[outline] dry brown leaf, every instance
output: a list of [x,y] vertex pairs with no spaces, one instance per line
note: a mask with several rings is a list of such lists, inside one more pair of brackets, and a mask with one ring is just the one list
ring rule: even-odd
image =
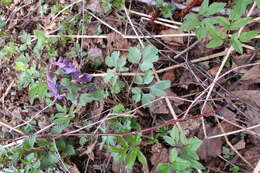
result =
[[246,140],[242,139],[239,141],[234,145],[233,145],[235,149],[240,150],[245,148],[245,141]]
[[93,12],[98,14],[103,13],[103,11],[100,4],[101,1],[93,0],[91,0],[87,3],[86,8],[86,9],[91,10]]
[[117,34],[114,32],[107,35],[108,36],[107,41],[107,48],[109,52],[111,52],[115,50],[122,49],[128,49],[130,46],[130,44],[127,39],[124,39],[121,35]]
[[260,157],[260,147],[259,145],[251,148],[246,148],[244,153],[242,154],[246,160],[250,162],[252,165],[256,165],[256,164]]
[[199,119],[190,119],[192,120],[180,122],[180,124],[182,128],[183,129],[185,134],[188,135],[192,134],[193,132],[197,132],[197,130],[200,126],[201,128],[201,120]]
[[133,168],[125,168],[125,166],[123,162],[117,163],[117,162],[113,160],[112,165],[112,172],[116,173],[120,173],[118,172],[123,173],[132,173],[133,172]]
[[244,72],[244,74],[241,78],[241,80],[245,80],[247,81],[252,80],[253,84],[254,83],[258,82],[255,80],[258,80],[259,82],[260,78],[260,65],[257,65],[248,70]]
[[[185,37],[162,37],[162,40],[167,44],[174,46],[182,46],[184,44],[184,40],[183,38]],[[164,30],[159,33],[162,35],[177,34],[183,34],[183,31],[179,30],[171,29],[167,29],[169,30]]]
[[212,67],[209,71],[210,74],[214,77],[215,77],[218,71],[220,66],[216,66]]
[[[208,139],[204,139],[202,144],[198,150],[198,154],[200,157],[200,159],[206,160],[210,158],[215,157],[220,154],[221,154],[221,149],[222,145],[224,142],[224,138],[222,137],[217,137],[219,138]],[[211,136],[217,135],[222,133],[220,128],[218,126],[213,128],[208,126],[209,127],[205,127],[208,134],[206,135]],[[233,131],[238,129],[235,126],[231,125],[230,124],[223,121],[223,122],[220,123],[225,132],[228,132]],[[202,136],[202,130],[200,133],[200,136]]]
[[93,161],[94,161],[94,155],[93,151],[95,147],[96,143],[95,141],[93,144],[88,145],[87,150],[84,151],[79,154],[80,157],[84,155],[88,155],[89,158]]
[[79,169],[77,168],[76,164],[73,164],[73,166],[69,168],[69,172],[72,173],[80,173]]
[[256,105],[260,107],[260,90],[242,90],[240,91],[232,91],[231,93],[243,100],[251,103],[252,104]]
[[176,79],[175,70],[174,69],[172,70],[167,71],[163,74],[162,79],[162,80],[166,80],[175,81]]
[[151,169],[151,173],[159,173],[156,169],[157,165],[161,163],[167,163],[169,162],[168,155],[168,151],[169,153],[168,149],[164,148],[161,147],[161,144],[154,144],[152,147],[152,152],[153,154],[150,159],[151,163],[153,166],[152,171]]

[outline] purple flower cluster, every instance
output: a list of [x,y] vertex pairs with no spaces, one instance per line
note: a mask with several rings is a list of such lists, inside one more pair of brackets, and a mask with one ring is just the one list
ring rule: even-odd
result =
[[[61,57],[57,62],[52,63],[52,65],[58,66],[58,69],[62,69],[66,75],[70,75],[71,77],[71,81],[75,83],[86,83],[91,81],[93,77],[93,76],[90,75],[86,73],[82,73],[73,65],[71,60],[64,58]],[[59,99],[63,98],[62,97],[60,94],[61,85],[56,81],[54,81],[54,78],[56,74],[55,72],[48,72],[47,75],[47,81],[48,87],[51,91],[50,95]],[[92,87],[93,89],[93,86]]]

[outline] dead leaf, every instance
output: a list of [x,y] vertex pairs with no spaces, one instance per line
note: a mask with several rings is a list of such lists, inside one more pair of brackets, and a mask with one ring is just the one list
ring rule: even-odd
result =
[[128,49],[130,46],[130,44],[127,39],[125,39],[120,35],[114,32],[107,35],[108,36],[107,41],[107,48],[109,52],[111,52],[115,50],[122,49]]
[[72,164],[74,165],[70,167],[69,170],[70,173],[80,173],[79,169],[77,168],[76,164]]
[[254,147],[248,148],[246,148],[244,153],[242,153],[242,154],[246,160],[250,162],[252,165],[256,165],[257,161],[259,160],[260,152],[260,147],[259,145]]
[[152,152],[153,154],[150,159],[151,163],[153,166],[152,171],[151,169],[151,173],[159,173],[156,169],[157,165],[161,163],[167,163],[169,162],[168,155],[168,151],[169,153],[168,149],[164,148],[161,147],[161,144],[156,144],[152,146]]
[[250,69],[246,71],[244,71],[244,75],[242,76],[240,80],[245,81],[253,80],[251,81],[255,83],[258,82],[254,80],[260,80],[260,65],[255,65],[257,66],[254,66]]
[[190,119],[192,120],[180,122],[180,124],[182,128],[183,129],[185,134],[188,135],[192,134],[192,132],[197,132],[197,130],[200,126],[201,128],[201,120],[199,119]]
[[[170,45],[173,46],[182,46],[184,43],[184,37],[162,37],[162,39],[165,43]],[[171,29],[166,29],[168,30],[164,30],[160,32],[160,35],[164,35],[177,34],[183,34],[183,31],[179,30]]]
[[[220,154],[221,154],[221,148],[224,142],[224,137],[217,137],[219,138],[208,139],[204,139],[202,144],[198,150],[198,154],[200,157],[200,159],[206,160],[210,158],[213,158]],[[218,126],[214,127],[207,126],[206,129],[207,134],[208,136],[212,136],[217,135],[222,133],[221,129]],[[225,132],[229,132],[232,131],[237,130],[237,127],[234,126],[229,124],[229,123],[223,121],[220,123]],[[199,135],[200,137],[203,135],[202,128]]]
[[162,80],[166,80],[175,81],[176,79],[175,70],[174,69],[172,70],[167,71],[163,74],[162,79]]
[[235,149],[240,150],[245,148],[245,143],[244,139],[242,139],[239,141],[234,145],[233,145]]
[[100,4],[101,1],[93,0],[91,0],[87,3],[86,8],[86,9],[90,10],[95,13],[99,14],[103,12],[103,11]]
[[94,155],[93,151],[96,145],[96,142],[93,143],[89,145],[88,144],[87,150],[84,151],[79,154],[80,157],[84,155],[88,155],[89,158],[93,161],[94,161]]
[[133,172],[133,168],[125,168],[125,166],[123,162],[117,163],[113,158],[112,167],[112,171],[115,173],[120,173],[118,172],[123,173],[132,173]]
[[218,71],[220,66],[216,66],[212,67],[209,71],[210,74],[214,77],[215,77]]
[[243,100],[251,103],[252,104],[256,105],[260,107],[260,90],[242,90],[240,91],[232,91],[231,93]]

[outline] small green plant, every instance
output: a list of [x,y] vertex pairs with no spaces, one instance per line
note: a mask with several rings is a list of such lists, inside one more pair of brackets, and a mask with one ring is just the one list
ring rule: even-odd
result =
[[163,16],[163,17],[168,18],[172,18],[172,14],[175,10],[176,9],[174,5],[170,4],[164,3],[164,0],[157,0],[156,3],[156,7],[159,8],[160,11]]
[[147,161],[139,146],[141,143],[141,134],[134,134],[136,135],[132,135],[121,137],[117,137],[117,140],[118,144],[113,146],[114,145],[109,146],[109,150],[112,154],[112,155],[116,162],[120,162],[123,161],[125,165],[126,168],[132,168],[136,160],[145,165],[147,165]]
[[174,148],[170,149],[169,155],[169,159],[170,163],[160,163],[157,167],[156,169],[162,173],[169,173],[173,170],[174,170],[179,173],[186,172],[192,172],[193,169],[204,169],[204,167],[198,162],[199,158],[196,152],[196,151],[202,143],[202,141],[197,138],[191,138],[187,139],[183,131],[179,130],[177,126],[174,126],[169,132],[169,136],[163,136],[164,141]]
[[[185,30],[195,30],[196,35],[199,40],[202,40],[207,34],[213,39],[205,46],[208,48],[213,48],[218,47],[224,44],[228,40],[236,51],[240,53],[243,53],[242,43],[246,43],[251,41],[259,32],[255,31],[243,32],[239,35],[236,31],[248,24],[252,19],[248,17],[241,18],[242,14],[246,9],[248,5],[253,1],[249,0],[237,0],[235,6],[232,10],[228,18],[220,16],[214,17],[210,17],[225,8],[225,3],[215,2],[209,5],[209,0],[204,0],[202,4],[199,9],[199,14],[192,13],[188,14],[185,18],[185,20],[181,28]],[[215,28],[217,27],[223,27],[221,28]]]
[[125,72],[129,70],[125,65],[127,64],[127,61],[139,67],[140,71],[144,73],[144,76],[138,75],[135,77],[134,82],[137,86],[132,88],[131,91],[133,95],[132,98],[135,103],[142,102],[142,104],[146,104],[153,100],[157,97],[160,97],[166,95],[164,90],[170,87],[170,81],[166,80],[164,81],[160,81],[149,87],[144,86],[151,83],[154,79],[154,75],[152,71],[153,63],[157,62],[159,58],[158,54],[159,52],[155,46],[151,45],[147,45],[142,51],[137,47],[131,47],[128,49],[128,53],[127,57],[120,57],[120,51],[113,52],[111,56],[107,57],[105,61],[107,65],[114,69],[108,69],[107,74],[104,78],[104,82],[111,84],[112,87],[111,92],[117,94],[119,93],[121,89],[125,86],[124,82],[119,79],[119,74],[117,73]]
[[229,172],[230,171],[233,173],[243,173],[239,170],[241,169],[237,166],[232,166],[234,167],[229,168]]
[[67,107],[65,105],[63,106],[56,104],[56,108],[58,112],[59,113],[54,114],[52,118],[52,121],[55,125],[52,127],[51,132],[54,133],[60,133],[66,128],[69,126],[71,119],[73,119],[75,117],[74,110],[74,105],[71,106],[69,110],[67,110]]
[[228,148],[223,146],[222,149],[222,151],[224,158],[229,159],[230,159],[235,155],[234,151],[233,151]]

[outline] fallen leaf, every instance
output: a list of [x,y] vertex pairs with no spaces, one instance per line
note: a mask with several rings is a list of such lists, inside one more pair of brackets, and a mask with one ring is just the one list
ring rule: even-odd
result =
[[234,145],[233,145],[235,149],[240,150],[245,148],[245,143],[244,139],[242,139],[239,141]]
[[154,144],[152,147],[152,154],[153,154],[150,159],[151,163],[153,166],[152,171],[151,169],[151,173],[158,173],[160,172],[156,171],[156,166],[157,168],[158,164],[163,163],[167,163],[169,162],[168,155],[168,151],[169,153],[168,149],[164,148],[162,148],[161,144]]
[[176,79],[175,70],[174,69],[172,70],[167,71],[163,74],[162,79],[162,80],[166,80],[175,81]]
[[[208,139],[204,139],[202,144],[198,150],[199,151],[197,151],[200,158],[201,159],[206,160],[210,158],[213,158],[220,154],[221,154],[221,148],[224,142],[224,137],[217,137],[219,138]],[[212,136],[217,135],[222,133],[221,129],[218,126],[214,127],[207,126],[206,128],[207,136]],[[222,121],[220,124],[226,133],[229,132],[236,130],[237,130],[237,127],[234,126],[229,124],[229,123]],[[203,136],[203,130],[201,129],[199,136]]]
[[[184,42],[184,37],[162,37],[162,39],[165,43],[170,45],[173,46],[183,46]],[[166,29],[168,30],[164,30],[160,32],[160,35],[164,35],[177,34],[183,34],[183,31],[179,30],[171,29]]]
[[80,173],[79,169],[77,168],[76,164],[72,164],[74,165],[70,167],[69,170],[70,173]]
[[216,66],[212,67],[209,71],[210,74],[214,77],[215,77],[218,71],[220,66]]
[[231,93],[247,102],[251,102],[249,103],[256,105],[260,107],[260,90],[242,90],[240,91],[232,91]]
[[87,3],[86,8],[86,9],[90,10],[95,13],[99,14],[103,12],[103,11],[100,4],[101,1],[93,0],[91,0]]
[[125,168],[125,166],[123,162],[118,162],[120,163],[116,162],[113,158],[112,165],[112,172],[117,173],[132,173],[133,172],[133,168]]
[[[247,81],[251,80],[250,82],[252,81],[254,83],[258,82],[255,80],[258,80],[259,82],[260,78],[260,65],[255,65],[257,66],[254,66],[248,70],[244,72],[244,74],[241,78],[240,80],[245,81],[245,80]],[[259,60],[258,62],[260,62]]]

